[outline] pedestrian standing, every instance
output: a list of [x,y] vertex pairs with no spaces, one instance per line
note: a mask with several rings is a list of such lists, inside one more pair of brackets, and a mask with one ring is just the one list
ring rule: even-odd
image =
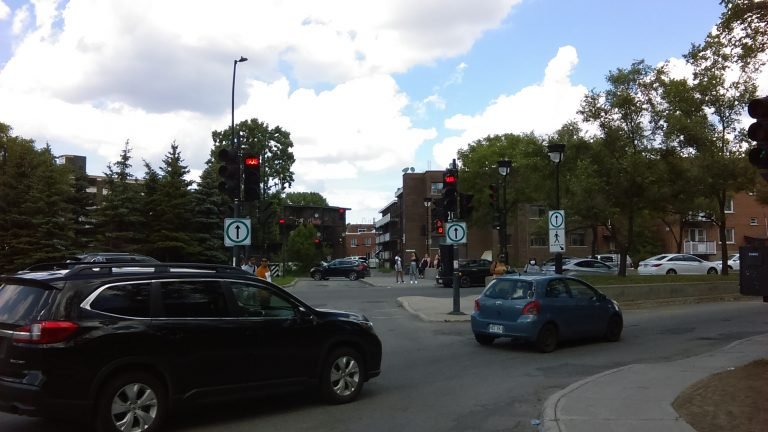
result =
[[255,256],[251,256],[248,262],[245,263],[240,267],[244,270],[253,275],[255,274],[256,270],[256,258]]
[[260,278],[271,282],[271,272],[269,268],[267,257],[261,259],[261,263],[256,270],[256,276]]
[[528,273],[529,272],[540,272],[541,270],[537,263],[537,262],[536,258],[532,257],[526,265],[524,269],[524,272]]
[[425,254],[421,261],[419,265],[419,277],[424,280],[425,272],[426,268],[428,268],[430,264],[430,259],[429,254]]
[[506,273],[507,269],[506,258],[504,254],[500,254],[496,260],[492,264],[490,270],[491,275],[495,278],[502,275]]
[[402,260],[399,254],[396,254],[395,259],[395,263],[394,268],[395,266],[396,283],[404,283],[403,268]]
[[410,259],[409,274],[409,282],[412,284],[417,284],[418,282],[417,278],[418,266],[418,259],[416,254],[412,251]]
[[441,253],[437,252],[434,258],[433,264],[433,268],[435,268],[439,271],[441,263],[441,259],[440,254]]

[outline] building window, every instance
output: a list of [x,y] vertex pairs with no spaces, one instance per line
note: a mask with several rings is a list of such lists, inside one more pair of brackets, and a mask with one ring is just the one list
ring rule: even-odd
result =
[[356,238],[351,238],[350,245],[352,247],[357,247],[358,245],[358,239]]
[[367,229],[365,228],[358,228],[357,233],[358,231],[358,234],[362,233],[366,233],[367,231]]
[[704,229],[694,228],[693,229],[689,229],[689,241],[694,242],[705,242],[706,240],[706,233]]
[[726,213],[733,213],[734,211],[734,203],[732,198],[728,198],[725,204],[725,209],[724,209]]
[[571,246],[584,246],[586,245],[585,234],[584,232],[573,232],[569,234],[569,241]]
[[751,217],[750,220],[750,225],[754,226],[758,225],[758,218],[756,217]]
[[369,236],[368,238],[365,238],[364,241],[365,246],[371,246],[372,244],[372,240]]
[[530,246],[533,247],[547,247],[548,245],[548,238],[544,236],[531,236],[530,239]]
[[733,244],[735,243],[735,228],[726,228],[725,235],[726,233],[726,243]]
[[547,216],[547,212],[545,207],[541,205],[530,205],[529,208],[529,218],[532,219],[541,219]]
[[431,195],[440,195],[443,188],[443,186],[442,182],[434,182],[432,183],[431,184],[431,189],[430,191]]

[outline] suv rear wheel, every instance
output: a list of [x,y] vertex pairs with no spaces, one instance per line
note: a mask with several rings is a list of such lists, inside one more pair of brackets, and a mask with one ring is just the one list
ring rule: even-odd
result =
[[354,281],[358,279],[358,273],[353,271],[354,272],[350,272],[348,276],[349,280]]
[[142,372],[128,372],[117,376],[107,382],[100,393],[96,413],[97,428],[98,432],[151,432],[159,430],[167,412],[167,405],[164,387],[157,379],[150,375]]
[[321,370],[320,385],[320,389],[322,398],[329,403],[336,404],[341,404],[353,401],[358,397],[362,389],[364,381],[364,366],[361,361],[361,358],[358,352],[349,348],[340,348],[331,352],[327,358]]

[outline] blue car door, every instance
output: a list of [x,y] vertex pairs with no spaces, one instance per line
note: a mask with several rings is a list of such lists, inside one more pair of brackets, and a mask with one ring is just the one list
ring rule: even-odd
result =
[[606,330],[610,311],[606,302],[611,301],[601,297],[598,291],[582,281],[575,279],[570,279],[567,281],[573,304],[573,309],[574,313],[577,317],[578,337],[594,337],[603,335]]

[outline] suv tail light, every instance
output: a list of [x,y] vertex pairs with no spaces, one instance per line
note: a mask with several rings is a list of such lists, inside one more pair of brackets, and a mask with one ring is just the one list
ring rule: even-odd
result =
[[359,264],[356,268],[357,270],[361,270],[361,271],[365,269],[365,266],[363,264]]
[[522,311],[522,315],[538,315],[540,310],[540,304],[539,300],[535,300],[528,303],[523,307]]
[[65,341],[77,330],[78,325],[72,322],[64,321],[43,321],[41,322],[21,327],[15,330],[13,336],[13,341],[16,342],[34,344],[51,344]]

